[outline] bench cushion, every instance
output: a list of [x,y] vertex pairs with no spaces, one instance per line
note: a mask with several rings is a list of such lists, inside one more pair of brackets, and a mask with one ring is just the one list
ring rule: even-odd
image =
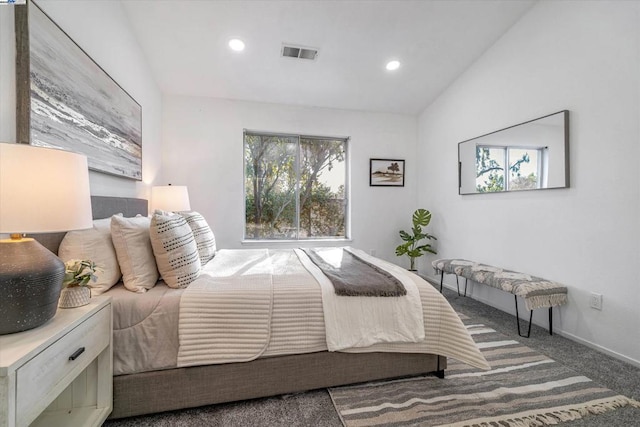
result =
[[475,282],[480,283],[511,293],[524,299],[528,310],[539,308],[562,305],[567,302],[567,287],[558,283],[530,275],[475,262],[462,259],[441,259],[431,262],[436,271],[464,277]]

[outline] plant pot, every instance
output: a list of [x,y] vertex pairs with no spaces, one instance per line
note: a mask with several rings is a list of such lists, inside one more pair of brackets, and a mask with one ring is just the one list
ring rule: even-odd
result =
[[59,308],[71,308],[83,306],[88,304],[90,300],[91,293],[89,287],[83,286],[77,286],[79,287],[64,288],[61,292],[59,302]]

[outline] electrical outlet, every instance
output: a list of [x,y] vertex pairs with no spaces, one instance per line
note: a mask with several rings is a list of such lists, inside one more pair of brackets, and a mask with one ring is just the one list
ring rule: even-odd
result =
[[595,293],[591,293],[590,296],[590,307],[597,310],[602,310],[603,299],[603,295],[601,294]]

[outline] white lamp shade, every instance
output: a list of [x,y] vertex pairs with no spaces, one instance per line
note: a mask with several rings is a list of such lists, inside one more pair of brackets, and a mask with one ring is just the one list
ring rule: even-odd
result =
[[152,186],[151,199],[152,209],[156,209],[166,211],[187,211],[191,210],[187,186],[177,186],[169,185],[167,186]]
[[0,233],[30,233],[59,232],[92,227],[92,215],[87,160],[85,156],[60,150],[13,143],[0,143]]

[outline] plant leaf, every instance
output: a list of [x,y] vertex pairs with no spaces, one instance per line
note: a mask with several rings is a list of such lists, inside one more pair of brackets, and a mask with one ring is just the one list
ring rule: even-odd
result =
[[402,229],[399,233],[401,238],[405,241],[411,241],[413,240],[413,236],[409,235],[408,233],[403,230]]
[[416,258],[421,256],[422,254],[420,250],[418,249],[415,249],[407,251],[407,255],[412,258]]
[[425,244],[427,245],[422,245],[416,248],[417,249],[424,252],[429,252],[435,254],[437,254],[437,252],[432,248],[430,244]]
[[400,245],[396,248],[395,252],[397,256],[401,256],[407,253],[410,243],[407,243]]
[[412,219],[414,226],[427,226],[430,222],[431,218],[431,214],[430,211],[423,209],[417,209],[414,213]]

